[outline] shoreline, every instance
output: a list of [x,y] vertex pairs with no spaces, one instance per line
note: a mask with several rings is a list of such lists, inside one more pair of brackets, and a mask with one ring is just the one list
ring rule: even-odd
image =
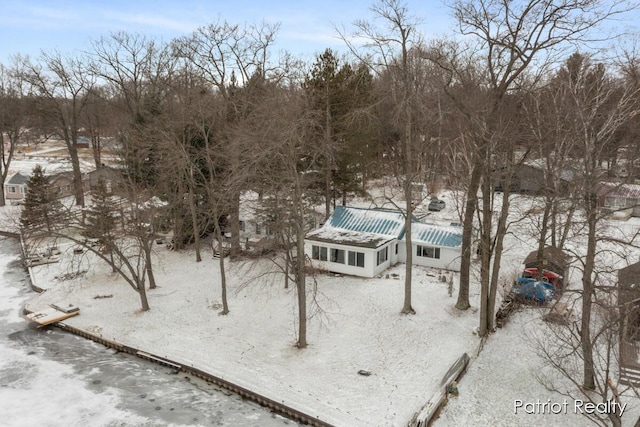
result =
[[[229,381],[192,366],[187,366],[166,358],[130,346],[106,339],[83,329],[74,327],[62,321],[51,324],[65,331],[108,347],[161,365],[173,368],[177,371],[189,374],[204,380],[262,406],[293,421],[316,427],[334,427],[334,425],[307,414],[301,411]],[[32,267],[27,267],[23,265],[29,275],[30,288],[38,294],[47,291],[37,286]],[[18,240],[20,244],[22,257],[24,261],[24,242],[21,234],[0,231],[0,235]],[[22,314],[29,314],[34,312],[26,308],[26,303]]]

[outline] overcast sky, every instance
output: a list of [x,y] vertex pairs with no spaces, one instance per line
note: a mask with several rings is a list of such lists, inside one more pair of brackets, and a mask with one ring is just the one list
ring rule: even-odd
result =
[[[312,56],[328,48],[341,49],[344,45],[336,36],[335,27],[343,25],[351,30],[354,20],[371,17],[370,7],[374,0],[179,0],[0,0],[0,62],[7,63],[10,55],[18,53],[37,56],[41,50],[50,51],[57,48],[62,54],[90,48],[90,41],[120,30],[139,33],[167,40],[190,33],[198,27],[221,20],[231,23],[257,23],[263,21],[281,24],[277,40],[277,49],[286,49],[296,55]],[[426,35],[443,35],[451,32],[453,21],[448,8],[444,6],[442,0],[407,0],[410,13],[421,20],[421,32]]]

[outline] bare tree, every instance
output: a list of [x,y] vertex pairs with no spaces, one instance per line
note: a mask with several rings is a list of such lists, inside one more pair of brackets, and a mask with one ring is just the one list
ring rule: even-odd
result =
[[[486,107],[478,113],[465,107],[464,100],[459,98],[456,103],[474,126],[469,141],[474,144],[470,185],[467,192],[467,204],[465,209],[460,292],[460,296],[468,295],[470,263],[463,258],[471,257],[471,239],[465,237],[473,226],[473,213],[469,210],[475,210],[478,190],[482,190],[480,255],[481,259],[481,282],[480,335],[484,336],[492,330],[497,280],[501,255],[500,250],[492,251],[492,247],[500,249],[506,230],[506,215],[509,210],[509,197],[505,195],[494,238],[491,214],[491,155],[500,137],[509,134],[501,117],[509,103],[514,90],[528,90],[539,81],[536,77],[556,61],[559,53],[565,51],[573,43],[579,43],[587,41],[593,29],[607,19],[625,10],[624,2],[616,2],[610,8],[610,2],[586,0],[559,0],[555,1],[531,0],[516,4],[508,0],[457,0],[453,5],[452,9],[459,24],[461,33],[472,37],[478,42],[475,48],[478,64],[487,70],[482,86],[486,92]],[[469,306],[468,300],[459,298],[457,306],[462,309]]]
[[8,176],[9,168],[18,144],[23,134],[27,129],[29,113],[28,112],[25,83],[22,78],[23,74],[18,67],[20,66],[20,61],[16,60],[12,68],[8,68],[0,63],[0,147],[1,151],[0,174],[0,206],[5,206],[5,200],[4,185]]
[[[236,128],[234,133],[236,138],[252,150],[247,153],[245,169],[255,171],[252,181],[260,191],[274,201],[272,214],[277,239],[283,246],[285,262],[285,274],[292,272],[296,287],[298,314],[297,348],[307,348],[308,296],[306,262],[304,246],[309,208],[308,191],[312,183],[310,171],[317,170],[323,159],[322,149],[313,143],[312,137],[317,120],[309,102],[302,94],[296,70],[291,69],[288,80],[279,85],[271,84],[265,86],[265,95],[252,111],[243,125]],[[231,169],[236,173],[243,171]]]
[[[270,49],[274,42],[278,26],[265,24],[244,26],[230,24],[226,22],[218,22],[198,29],[190,36],[176,40],[173,44],[173,54],[187,62],[192,70],[204,80],[220,97],[226,108],[226,122],[218,121],[217,126],[222,130],[217,137],[225,140],[225,144],[231,145],[235,143],[224,131],[225,127],[242,120],[246,113],[241,104],[234,102],[234,87],[246,85],[255,75],[264,78],[269,72]],[[231,245],[231,253],[234,257],[240,252],[239,233],[239,207],[240,193],[226,195],[230,201],[230,221],[232,238]],[[238,149],[229,151],[230,168],[234,170],[239,168],[240,160],[233,154],[242,152]]]
[[60,139],[64,141],[68,151],[73,171],[74,194],[76,205],[84,206],[84,191],[77,144],[80,125],[80,117],[87,103],[87,94],[95,84],[95,77],[88,72],[88,59],[80,57],[64,57],[58,52],[52,53],[42,53],[39,63],[34,63],[28,60],[24,61],[23,66],[25,74],[24,76],[31,86],[31,95],[39,100],[37,106],[41,115],[54,124],[54,132]]
[[569,89],[568,93],[571,106],[566,122],[571,123],[578,146],[581,170],[580,186],[578,192],[586,221],[587,234],[586,251],[584,258],[581,333],[584,358],[584,373],[583,388],[594,389],[594,369],[591,340],[591,313],[595,289],[594,280],[598,238],[597,233],[598,224],[603,215],[598,208],[598,184],[601,178],[600,163],[603,152],[616,137],[616,133],[622,125],[640,113],[636,87],[619,87],[608,77],[602,64],[593,65],[585,60],[576,70],[574,77],[565,81]]
[[[412,60],[417,58],[411,49],[417,49],[422,41],[417,29],[417,20],[411,16],[406,5],[399,0],[381,0],[371,8],[377,22],[358,21],[354,24],[357,29],[351,36],[342,31],[341,36],[355,56],[379,76],[386,72],[391,76],[390,89],[388,95],[393,101],[394,109],[393,114],[402,138],[402,173],[400,181],[406,203],[403,212],[405,216],[406,256],[404,303],[400,313],[407,314],[416,314],[412,304],[412,281],[413,251],[412,246],[413,186],[418,176],[417,163],[415,154],[419,139],[415,131],[417,98],[418,94],[414,85],[415,78]],[[353,39],[366,41],[362,48],[354,46]]]

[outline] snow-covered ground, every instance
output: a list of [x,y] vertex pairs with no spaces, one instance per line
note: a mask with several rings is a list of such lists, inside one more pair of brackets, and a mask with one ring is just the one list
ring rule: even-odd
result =
[[[309,348],[302,350],[295,348],[296,319],[295,290],[284,289],[282,276],[275,273],[270,260],[228,262],[231,314],[219,316],[220,299],[218,262],[210,257],[197,264],[192,253],[176,253],[158,247],[157,280],[160,287],[149,292],[150,312],[140,312],[138,294],[90,257],[74,262],[71,247],[60,246],[65,255],[61,262],[33,268],[38,286],[50,289],[30,303],[28,309],[36,311],[54,303],[72,303],[80,307],[81,314],[66,321],[71,325],[89,330],[104,337],[197,367],[278,400],[339,426],[405,425],[435,391],[451,364],[465,352],[474,352],[479,341],[473,333],[477,318],[472,311],[461,313],[454,309],[455,298],[448,295],[447,284],[439,281],[434,270],[416,268],[413,295],[416,316],[400,316],[403,291],[403,269],[401,264],[388,272],[399,277],[368,279],[322,275],[317,277],[317,293],[309,298]],[[81,277],[64,281],[56,280],[62,273],[88,269]],[[359,370],[371,371],[371,376],[358,375]]]
[[[81,314],[67,322],[110,339],[194,366],[291,405],[318,418],[340,426],[404,426],[434,393],[447,370],[464,351],[472,357],[471,366],[459,385],[460,397],[452,398],[437,419],[435,426],[507,426],[554,425],[583,426],[589,421],[575,411],[571,400],[565,413],[545,415],[515,411],[514,402],[563,402],[564,397],[544,389],[536,374],[547,370],[530,339],[532,332],[542,330],[544,309],[527,309],[515,314],[506,327],[491,335],[478,355],[479,338],[473,333],[477,325],[478,288],[473,280],[470,311],[460,312],[454,308],[459,276],[454,275],[454,291],[451,297],[447,284],[439,281],[440,271],[414,267],[413,306],[418,313],[414,316],[399,315],[403,297],[404,266],[400,264],[374,279],[318,275],[316,292],[309,296],[309,348],[301,350],[294,347],[297,324],[295,289],[285,289],[283,277],[268,259],[227,262],[230,315],[220,316],[219,263],[208,254],[203,262],[196,264],[193,252],[176,253],[158,246],[156,268],[158,289],[149,291],[150,312],[140,312],[138,295],[97,260],[88,255],[74,256],[70,245],[60,244],[63,254],[61,262],[33,268],[38,286],[50,289],[30,303],[29,310],[39,310],[53,303],[70,303],[80,307]],[[507,286],[522,266],[521,262],[535,245],[537,199],[523,196],[513,203],[514,219],[529,213],[528,220],[513,224],[506,242],[500,284]],[[443,191],[438,195],[448,203],[443,212],[427,213],[425,220],[446,223],[457,219],[454,193]],[[640,413],[638,401],[623,395],[627,406],[622,425],[632,425]],[[612,222],[611,234],[629,235],[640,228],[637,218],[624,223]],[[351,200],[353,206],[383,206],[386,198],[374,191],[370,199]],[[579,271],[573,268],[568,281],[579,284]],[[66,273],[87,271],[74,279],[60,280]],[[582,243],[578,238],[568,244],[579,252]],[[370,371],[372,376],[359,376],[358,370]],[[610,265],[624,266],[619,259]]]

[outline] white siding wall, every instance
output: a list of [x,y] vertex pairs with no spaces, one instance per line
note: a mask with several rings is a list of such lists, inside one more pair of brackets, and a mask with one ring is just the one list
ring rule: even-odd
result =
[[[440,259],[417,256],[417,243],[412,243],[413,264],[423,266],[456,271],[460,271],[460,266],[461,248],[440,247]],[[399,241],[399,262],[406,262],[407,257],[405,249],[406,245],[406,241]],[[421,244],[421,246],[429,246],[425,244]]]
[[420,256],[417,255],[417,244],[413,244],[413,264],[430,267],[455,271],[460,271],[460,265],[461,249],[456,249],[448,247],[440,247],[440,258],[432,258]]
[[[349,246],[332,243],[328,243],[311,241],[305,241],[305,252],[314,267],[337,273],[345,274],[363,277],[374,277],[389,267],[392,261],[392,255],[395,256],[394,252],[395,248],[394,243],[395,241],[388,243],[380,248],[375,249]],[[364,267],[354,266],[348,264],[348,251],[364,253]],[[312,246],[327,247],[327,261],[315,260],[313,257]],[[335,249],[344,250],[345,263],[341,263],[331,262],[331,249]],[[385,247],[388,247],[388,260],[380,265],[377,265],[377,252]]]

